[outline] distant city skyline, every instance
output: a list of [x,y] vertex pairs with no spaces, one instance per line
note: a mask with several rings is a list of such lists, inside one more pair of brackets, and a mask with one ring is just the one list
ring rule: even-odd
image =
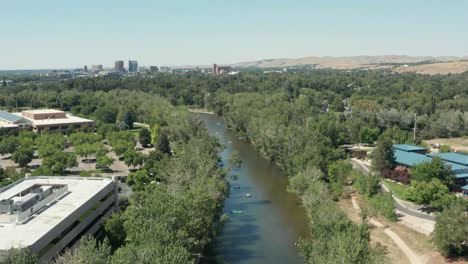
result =
[[413,0],[377,1],[368,0],[354,1],[337,0],[325,1],[286,0],[192,1],[152,1],[142,0],[128,1],[112,0],[74,2],[55,0],[31,1],[6,1],[2,3],[0,21],[3,26],[0,41],[0,70],[77,68],[102,64],[106,68],[112,68],[116,60],[136,60],[140,66],[161,65],[198,65],[227,64],[265,59],[290,58],[314,56],[405,55],[414,56],[468,56],[468,37],[466,33],[468,1]]

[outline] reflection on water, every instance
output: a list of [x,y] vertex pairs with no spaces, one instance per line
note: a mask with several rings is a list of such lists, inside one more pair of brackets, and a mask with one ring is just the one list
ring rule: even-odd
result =
[[[227,130],[222,119],[214,115],[204,114],[197,114],[205,123],[210,134],[219,138],[226,148],[220,155],[225,165],[234,150],[238,152],[242,162],[241,168],[235,169],[234,173],[239,176],[237,180],[231,180],[231,187],[230,196],[226,199],[224,211],[229,215],[229,219],[210,247],[203,262],[207,264],[220,263],[302,263],[294,244],[301,236],[305,236],[307,232],[307,223],[306,212],[299,204],[298,197],[286,191],[287,178],[277,166],[261,156],[253,146],[237,138],[231,130]],[[243,211],[242,214],[232,214],[230,210]],[[237,184],[240,189],[234,189]],[[245,195],[250,193],[252,197]]]

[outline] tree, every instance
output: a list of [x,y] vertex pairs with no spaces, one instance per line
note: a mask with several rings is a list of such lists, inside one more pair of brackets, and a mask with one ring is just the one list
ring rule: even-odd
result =
[[439,152],[440,153],[445,153],[450,152],[452,151],[450,146],[448,145],[442,145],[441,147],[440,145]]
[[0,264],[36,264],[38,263],[38,259],[36,255],[32,254],[29,249],[25,248],[21,248],[23,249],[10,249],[2,260],[0,260]]
[[13,153],[16,149],[18,145],[18,141],[16,137],[14,136],[10,136],[5,138],[0,141],[0,154],[4,155]]
[[61,255],[56,258],[53,262],[55,264],[110,264],[111,248],[107,239],[100,243],[94,238],[91,236],[86,236],[79,240],[79,245],[76,247],[67,251]]
[[381,173],[386,169],[392,169],[395,165],[395,158],[392,143],[387,137],[382,137],[382,136],[378,139],[376,147],[372,153],[372,166],[375,171]]
[[122,216],[122,214],[117,213],[113,213],[110,217],[105,220],[104,225],[104,231],[107,238],[109,238],[110,244],[113,250],[115,250],[120,247],[124,245],[125,240],[126,236],[126,232],[123,225],[124,224],[124,220]]
[[411,180],[418,181],[430,182],[433,178],[438,179],[442,183],[449,188],[453,186],[453,181],[454,183],[455,176],[451,169],[449,165],[445,164],[445,163],[441,158],[437,157],[433,157],[431,161],[423,163],[417,164],[410,169]]
[[98,155],[96,159],[96,168],[106,168],[110,166],[114,163],[115,160],[111,157],[108,157],[110,156],[103,154],[105,155]]
[[415,202],[419,204],[425,205],[435,209],[441,210],[443,205],[445,204],[446,196],[451,194],[448,187],[444,184],[437,178],[433,178],[429,181],[425,181],[411,180],[411,187],[408,191],[408,196]]
[[291,178],[290,179],[288,187],[288,190],[300,195],[304,194],[307,189],[308,189],[310,184],[323,178],[323,174],[321,170],[316,167],[312,167],[305,170],[307,171],[300,172]]
[[137,152],[133,149],[130,149],[124,153],[124,161],[127,166],[133,166],[134,170],[136,166],[141,165],[139,166],[143,165],[144,161],[144,157],[141,153]]
[[121,156],[128,151],[134,149],[134,144],[131,142],[126,141],[122,140],[118,140],[117,142],[113,143],[112,148],[112,149],[115,153],[117,156]]
[[153,145],[156,145],[157,141],[159,135],[160,125],[156,123],[157,124],[154,124],[151,128],[151,141]]
[[372,144],[377,140],[380,133],[379,129],[377,128],[371,128],[367,126],[362,126],[359,132],[359,137],[360,143],[363,143]]
[[144,128],[144,127],[140,129],[138,138],[140,143],[143,147],[148,146],[151,142],[151,135],[150,131],[146,128]]
[[437,217],[433,237],[435,243],[443,255],[448,257],[461,256],[468,254],[468,211],[463,206],[455,205],[445,209]]
[[2,81],[2,87],[6,87],[7,85],[6,81],[4,78]]
[[157,141],[155,145],[155,148],[159,150],[162,153],[170,155],[171,153],[171,149],[169,140],[168,135],[168,133],[166,129],[161,129],[161,130],[158,137],[157,136]]
[[77,154],[85,159],[88,159],[89,156],[94,155],[95,155],[100,152],[103,148],[103,146],[101,142],[98,142],[94,143],[84,143],[75,146],[75,151]]
[[354,185],[358,191],[358,192],[367,197],[371,197],[378,193],[380,189],[380,178],[377,176],[372,174],[368,175],[364,175],[360,173],[356,173],[355,176],[355,180]]
[[32,160],[34,152],[32,148],[33,147],[20,147],[14,152],[13,153],[11,158],[14,161],[21,167],[26,167]]

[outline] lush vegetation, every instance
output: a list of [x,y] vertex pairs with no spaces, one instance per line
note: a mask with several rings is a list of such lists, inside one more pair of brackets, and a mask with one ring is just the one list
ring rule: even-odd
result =
[[[311,236],[300,243],[301,253],[308,263],[379,263],[382,255],[369,246],[369,233],[365,225],[357,225],[348,220],[333,201],[345,195],[349,187],[349,164],[343,161],[347,156],[338,146],[347,143],[360,143],[373,144],[377,139],[376,166],[378,172],[394,167],[389,149],[392,143],[417,143],[426,138],[468,135],[468,74],[441,76],[426,76],[409,73],[393,74],[383,71],[353,71],[349,72],[325,70],[280,74],[242,73],[235,76],[193,75],[159,75],[127,78],[101,78],[79,79],[47,84],[31,81],[15,87],[3,87],[0,96],[0,105],[9,110],[17,107],[54,107],[96,119],[99,124],[97,133],[107,140],[117,155],[123,157],[126,163],[138,170],[129,176],[128,182],[136,192],[126,211],[112,218],[107,233],[113,255],[105,261],[121,263],[126,262],[149,263],[150,257],[161,262],[184,263],[192,260],[191,254],[198,252],[208,243],[220,219],[218,215],[226,190],[223,172],[217,166],[217,154],[219,147],[196,120],[174,105],[183,105],[209,109],[223,116],[229,126],[241,136],[250,141],[267,157],[278,164],[291,178],[290,189],[303,197],[304,203],[310,212]],[[149,125],[150,141],[147,132],[139,131],[140,143],[156,147],[143,161],[132,150],[134,142],[111,131],[131,129],[135,120]],[[356,182],[355,187],[368,197],[381,214],[390,216],[388,196],[378,196],[375,191],[375,179],[371,178]],[[91,144],[83,147],[78,155],[85,159],[99,152],[99,148]],[[44,158],[50,156],[66,165],[62,170],[71,164],[69,155],[43,152]],[[14,156],[18,163],[26,163],[30,154],[26,147]],[[59,140],[51,138],[40,144],[60,149]],[[55,168],[51,159],[50,164],[45,161],[44,170]],[[417,129],[416,138],[411,135],[415,121]],[[0,149],[11,147],[12,142],[6,142]],[[147,210],[137,205],[144,204]],[[432,185],[431,181],[420,181]],[[123,231],[116,234],[114,229]],[[443,176],[441,182],[447,184]],[[103,246],[93,246],[98,250]]]

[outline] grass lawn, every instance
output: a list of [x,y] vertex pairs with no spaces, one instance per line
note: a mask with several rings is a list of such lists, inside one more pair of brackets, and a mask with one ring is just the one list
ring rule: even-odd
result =
[[127,130],[128,131],[132,133],[132,135],[133,133],[136,138],[138,138],[138,136],[139,132],[142,127],[141,126],[137,126],[135,124],[133,129]]
[[387,180],[383,180],[382,182],[386,188],[387,187],[397,198],[404,200],[408,200],[407,193],[406,195],[407,189],[410,187],[393,182]]

